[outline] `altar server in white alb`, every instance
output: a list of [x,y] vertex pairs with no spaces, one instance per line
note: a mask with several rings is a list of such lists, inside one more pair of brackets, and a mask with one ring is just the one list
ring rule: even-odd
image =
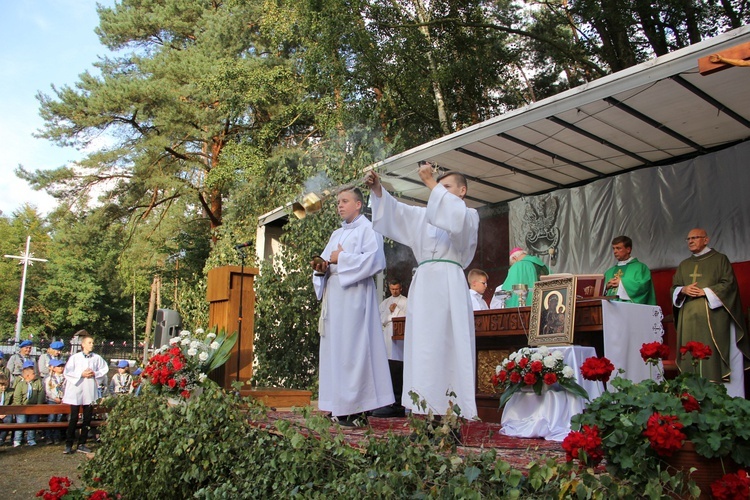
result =
[[92,405],[98,398],[98,388],[108,374],[108,365],[102,357],[92,352],[94,347],[94,340],[86,330],[81,330],[76,334],[80,340],[81,351],[71,356],[65,366],[64,375],[66,381],[65,390],[62,402],[70,405],[69,424],[67,429],[65,454],[72,454],[79,412],[83,406],[83,421],[78,442],[77,452],[90,453],[86,445],[93,410]]
[[406,395],[412,391],[427,402],[428,408],[438,415],[446,414],[451,402],[459,406],[461,416],[470,419],[477,417],[475,398],[475,337],[473,308],[463,269],[471,263],[476,250],[479,220],[477,211],[466,206],[463,199],[467,192],[466,178],[458,172],[448,172],[435,180],[430,163],[420,162],[419,176],[431,192],[426,208],[411,206],[399,202],[383,189],[378,176],[374,171],[368,174],[366,182],[372,191],[373,226],[376,231],[411,248],[419,264],[410,288],[405,329],[403,404],[415,413],[426,413]]
[[403,372],[403,340],[393,340],[393,318],[405,316],[407,311],[407,297],[401,294],[402,288],[401,281],[393,279],[387,284],[391,295],[382,301],[379,307],[391,378],[395,402],[391,405],[375,410],[370,414],[375,417],[384,418],[405,417],[405,409],[402,404]]
[[392,404],[394,400],[378,305],[375,282],[373,276],[385,268],[385,261],[382,236],[373,231],[371,222],[361,213],[364,203],[363,196],[358,187],[341,191],[337,197],[337,208],[342,221],[342,227],[333,232],[327,245],[320,255],[312,261],[314,286],[318,299],[322,300],[319,324],[320,340],[319,409],[331,412],[341,425],[354,426],[363,423],[362,412]]

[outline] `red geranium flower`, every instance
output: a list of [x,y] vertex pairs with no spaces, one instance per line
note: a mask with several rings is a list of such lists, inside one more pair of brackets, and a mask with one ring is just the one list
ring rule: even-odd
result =
[[607,382],[615,368],[608,358],[604,357],[590,357],[585,360],[581,367],[581,372],[585,380],[587,380]]
[[525,384],[528,385],[534,385],[537,381],[537,377],[534,373],[530,372],[525,375],[523,379]]
[[509,361],[511,362],[508,362],[505,368],[507,369],[505,370],[511,371],[516,367],[516,363],[513,361]]
[[543,380],[546,385],[551,385],[557,382],[558,380],[557,375],[554,373],[548,373],[544,375]]
[[649,343],[644,343],[640,349],[640,353],[645,363],[653,362],[654,363],[659,359],[666,359],[669,355],[669,348],[666,344],[659,342],[653,342]]
[[71,483],[70,479],[66,477],[52,476],[49,481],[49,491],[44,489],[40,490],[36,495],[38,497],[43,497],[44,500],[55,500],[62,499],[69,492],[68,488],[70,487]]
[[176,380],[173,378],[172,378],[168,380],[167,384],[170,388],[174,388],[177,384]]
[[[602,440],[599,434],[599,430],[597,426],[592,426],[584,425],[580,431],[573,431],[568,434],[561,445],[566,452],[566,460],[569,462],[575,459],[579,460],[583,463],[594,465],[598,464],[603,458]],[[586,460],[579,452],[584,451],[586,456]]]
[[521,369],[525,369],[529,362],[529,359],[525,357],[524,357],[519,360],[518,365]]
[[682,433],[683,425],[676,416],[668,415],[663,415],[657,412],[652,415],[647,422],[646,429],[643,433],[649,440],[651,446],[658,455],[663,456],[672,456],[673,452],[679,450],[682,446],[682,442],[686,439],[686,435]]
[[514,384],[515,384],[521,381],[521,375],[516,371],[514,371],[510,373],[510,382]]
[[686,344],[680,348],[680,352],[683,356],[689,352],[694,359],[699,360],[706,359],[712,355],[712,349],[707,345],[700,342],[695,341],[691,341]]
[[718,479],[711,484],[711,489],[712,497],[716,499],[726,500],[743,499],[750,498],[750,478],[745,470],[740,469],[736,474],[726,474],[720,479]]
[[505,370],[501,370],[500,373],[497,374],[497,379],[501,382],[505,382],[508,377],[508,372]]
[[531,362],[530,367],[531,371],[535,373],[541,373],[543,369],[543,364],[541,361],[537,360]]
[[686,392],[683,392],[680,397],[681,402],[685,411],[689,412],[696,411],[700,411],[700,405],[696,398]]

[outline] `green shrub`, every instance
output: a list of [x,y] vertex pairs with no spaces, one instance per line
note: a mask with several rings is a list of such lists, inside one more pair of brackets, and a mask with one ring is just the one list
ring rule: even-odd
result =
[[207,386],[201,397],[170,408],[165,398],[149,391],[142,396],[130,396],[117,398],[101,437],[101,445],[94,457],[84,466],[84,478],[90,485],[96,477],[111,491],[121,492],[128,498],[189,498],[199,489],[209,484],[224,480],[234,465],[235,457],[240,456],[258,431],[252,429],[236,400],[215,386]]
[[278,420],[273,428],[254,426],[248,422],[264,420],[265,409],[211,386],[202,396],[175,407],[169,407],[165,398],[151,393],[145,396],[118,398],[103,429],[102,442],[93,459],[84,465],[83,478],[87,483],[121,495],[126,499],[170,499],[201,498],[205,499],[334,498],[354,499],[383,498],[640,498],[628,483],[544,458],[532,463],[524,470],[514,469],[492,449],[463,456],[456,454],[455,443],[440,433],[445,424],[435,425],[420,419],[410,422],[416,432],[411,436],[391,435],[384,439],[369,435],[357,446],[349,445],[328,419],[312,412],[310,408],[303,409],[304,425],[299,426],[288,420]]

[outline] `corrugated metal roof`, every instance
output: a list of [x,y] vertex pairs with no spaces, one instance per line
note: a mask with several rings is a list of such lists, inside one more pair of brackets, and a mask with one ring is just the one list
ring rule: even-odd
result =
[[416,174],[417,162],[423,160],[435,162],[443,169],[462,171],[471,180],[467,204],[474,208],[581,184],[643,167],[673,163],[750,139],[750,67],[733,67],[706,75],[698,73],[698,59],[750,41],[750,26],[746,26],[655,59],[513,111],[388,158],[374,165],[387,184],[403,199],[415,203],[425,202],[429,193]]

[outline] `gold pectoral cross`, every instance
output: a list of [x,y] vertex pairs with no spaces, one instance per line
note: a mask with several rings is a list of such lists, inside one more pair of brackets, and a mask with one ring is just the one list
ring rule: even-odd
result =
[[698,280],[697,279],[698,277],[702,277],[702,274],[698,274],[698,264],[696,264],[692,275],[691,273],[689,276],[694,281],[692,282],[697,283]]
[[618,269],[614,275],[614,277],[619,278],[621,278],[624,274],[622,270],[620,269]]

